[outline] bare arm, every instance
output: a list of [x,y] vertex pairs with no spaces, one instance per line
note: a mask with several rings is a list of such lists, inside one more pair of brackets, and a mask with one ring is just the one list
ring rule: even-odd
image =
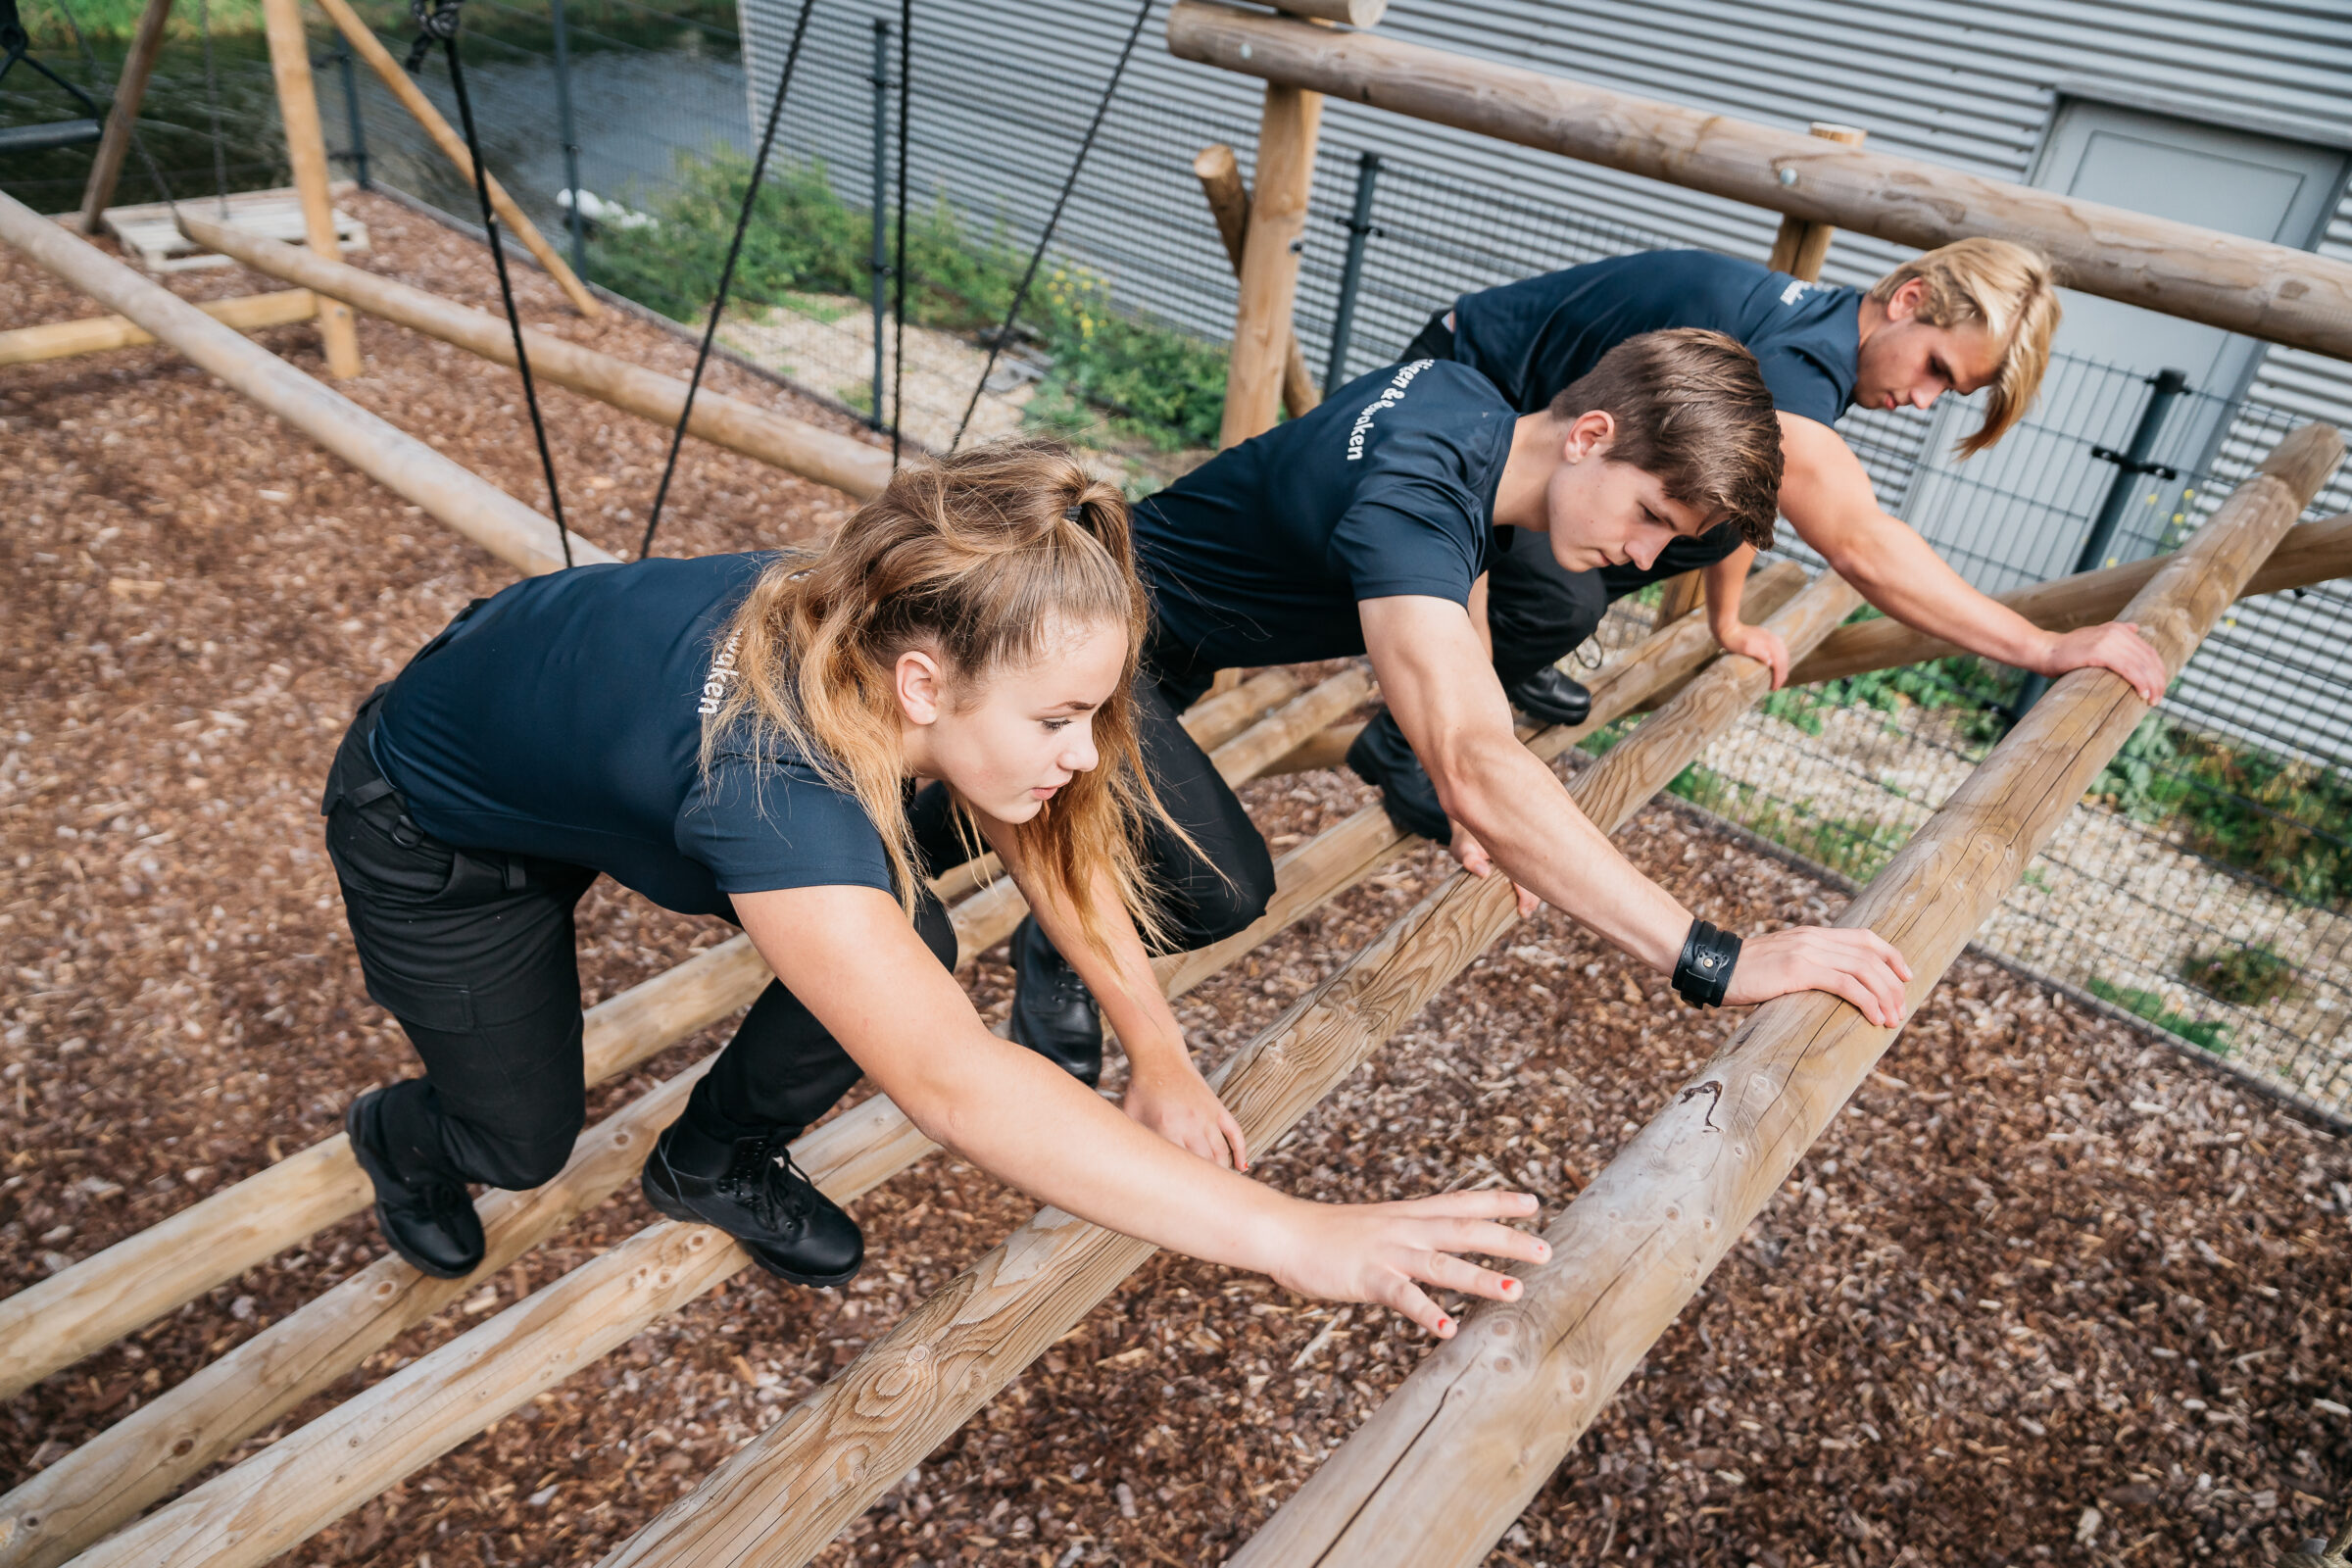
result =
[[1770,668],[1772,689],[1778,690],[1786,681],[1791,662],[1784,640],[1775,632],[1745,623],[1740,616],[1745,582],[1757,553],[1754,546],[1743,543],[1730,556],[1704,567],[1705,609],[1711,632],[1719,646],[1730,653],[1754,659]]
[[[1366,642],[1384,696],[1432,779],[1448,815],[1466,827],[1511,879],[1657,970],[1672,972],[1693,917],[1677,900],[1635,868],[1580,809],[1551,770],[1516,740],[1506,700],[1463,607],[1434,597],[1400,596],[1359,602]],[[1906,964],[1893,949],[1872,933],[1804,927],[1754,938],[1742,953],[1728,1001],[1744,1004],[1796,990],[1823,989],[1841,996],[1882,1027],[1900,1022]]]
[[1305,1294],[1387,1303],[1445,1336],[1452,1322],[1422,1291],[1421,1283],[1502,1300],[1516,1297],[1518,1282],[1451,1255],[1462,1250],[1538,1262],[1549,1255],[1541,1240],[1493,1221],[1534,1213],[1536,1200],[1523,1194],[1458,1193],[1402,1203],[1335,1206],[1298,1200],[1196,1157],[1139,1126],[1052,1063],[988,1032],[955,980],[926,950],[894,899],[873,888],[831,886],[737,895],[733,903],[746,932],[779,977],[921,1131],[989,1172],[1078,1217],[1197,1257],[1262,1272]]
[[1016,837],[1007,825],[975,813],[982,831],[1018,885],[1046,934],[1094,994],[1129,1060],[1130,1077],[1123,1106],[1136,1120],[1199,1156],[1246,1170],[1248,1152],[1242,1130],[1194,1066],[1180,1027],[1153,973],[1143,943],[1108,875],[1098,874],[1090,891],[1110,950],[1106,956],[1087,941],[1077,913],[1027,873]]
[[2125,677],[2147,703],[2160,700],[2165,683],[2162,660],[2132,625],[2116,621],[2061,635],[2048,632],[1966,583],[1914,529],[1883,511],[1859,461],[1832,428],[1810,418],[1781,414],[1785,465],[1781,509],[1797,533],[1870,603],[1892,618],[1999,662],[2052,676],[2080,666],[2103,666]]

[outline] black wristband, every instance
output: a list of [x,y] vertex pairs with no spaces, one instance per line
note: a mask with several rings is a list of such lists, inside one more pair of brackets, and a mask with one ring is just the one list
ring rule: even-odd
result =
[[1740,938],[1701,919],[1693,919],[1672,977],[1673,988],[1686,1002],[1698,1006],[1720,1006],[1724,1001],[1741,946]]

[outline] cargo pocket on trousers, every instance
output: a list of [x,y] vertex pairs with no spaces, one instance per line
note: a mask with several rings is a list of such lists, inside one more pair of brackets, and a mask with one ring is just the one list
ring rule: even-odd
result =
[[406,1025],[441,1033],[469,1034],[476,1028],[474,999],[468,987],[417,980],[386,971],[380,964],[363,960],[362,967],[368,995]]

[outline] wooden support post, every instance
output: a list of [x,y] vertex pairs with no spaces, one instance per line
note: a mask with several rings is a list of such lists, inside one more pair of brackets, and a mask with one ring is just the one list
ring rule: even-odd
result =
[[[0,1397],[8,1396],[366,1205],[368,1190],[339,1134],[0,1302]],[[585,1081],[592,1086],[630,1069],[684,1037],[747,1005],[772,976],[745,937],[736,937],[588,1010],[584,1028]],[[1237,738],[1262,753],[1273,741],[1248,741],[1250,721],[1297,693],[1296,676],[1268,670],[1230,702],[1196,706],[1183,719],[1195,742],[1218,749]],[[1011,888],[1008,878],[955,910],[963,961],[1004,937],[1021,914],[1016,902],[1005,919],[1001,889]],[[32,1532],[45,1507],[12,1496],[0,1502],[0,1565],[17,1533]]]
[[[470,185],[475,166],[464,140],[345,0],[318,0],[319,5],[356,52],[417,122]],[[593,320],[604,315],[601,304],[514,201],[493,174],[485,179],[493,209],[500,222],[514,232],[539,266],[558,283],[579,314]]]
[[[513,336],[504,319],[338,261],[331,261],[190,213],[181,214],[181,226],[191,239],[270,275],[350,303],[364,311],[511,368],[515,364]],[[867,500],[880,492],[890,475],[888,451],[706,389],[698,394],[688,428],[694,435]],[[525,329],[525,339],[534,376],[666,425],[673,425],[685,399],[686,382],[553,335]]]
[[1660,596],[1653,623],[1661,627],[1671,623],[1699,607],[1704,601],[1704,579],[1702,571],[1694,569],[1683,572],[1662,581]]
[[[1997,596],[1999,601],[2044,630],[2061,633],[2118,618],[2130,599],[2173,560],[2169,555],[2032,585]],[[1814,654],[1796,662],[1789,684],[1817,682],[1961,654],[1964,650],[1891,619],[1876,619],[1838,628]],[[2293,527],[2238,595],[2242,599],[2302,588],[2352,574],[2352,514],[2341,514]]]
[[[426,445],[333,391],[12,198],[0,194],[0,241],[12,245],[54,275],[128,318],[357,468],[525,572],[558,570],[564,564],[552,521]],[[610,553],[574,533],[571,552],[578,562],[612,561]]]
[[[329,260],[341,260],[334,229],[329,171],[309,57],[309,47],[297,0],[263,0],[266,33],[294,182],[304,218],[308,245],[315,254]],[[327,371],[337,379],[359,374],[362,367],[352,310],[338,301],[323,301],[317,317]]]
[[[747,1264],[737,1249],[718,1256],[680,1234],[693,1227],[659,1226],[582,1268],[460,1342],[438,1348],[399,1375],[264,1454],[268,1474],[243,1465],[140,1526],[125,1557],[109,1542],[89,1563],[147,1561],[135,1553],[176,1551],[210,1528],[192,1509],[216,1519],[240,1507],[237,1497],[268,1495],[271,1477],[308,1471],[321,1453],[330,1467],[345,1445],[366,1447],[363,1474],[338,1472],[331,1495],[316,1496],[312,1516],[287,1522],[259,1554],[278,1550],[506,1412],[517,1403]],[[1156,960],[1154,969],[1172,997],[1192,987],[1419,842],[1398,835],[1373,806],[1277,861],[1277,894],[1261,921],[1224,944]],[[796,1144],[794,1157],[834,1200],[847,1202],[925,1155],[932,1146],[884,1099],[876,1097]],[[1715,653],[1704,629],[1692,622],[1653,637],[1595,676],[1593,715],[1580,729],[1546,731],[1535,741],[1539,755],[1551,756],[1619,716],[1662,685],[1686,676]],[[1760,574],[1749,601],[1759,612],[1786,597],[1802,573],[1785,564]],[[110,1494],[104,1521],[89,1507],[77,1517],[81,1540],[88,1540],[142,1505],[125,1490]],[[39,1496],[37,1479],[0,1502],[0,1519],[17,1517],[16,1504]],[[450,1403],[449,1392],[461,1382],[484,1403]],[[1205,703],[1190,712],[1223,725],[1231,718]],[[615,1291],[646,1263],[664,1271]],[[505,1367],[486,1365],[493,1346],[514,1355]],[[1203,722],[1197,741],[1215,732]]]
[[[807,1561],[1151,1255],[1152,1246],[1049,1208],[906,1316],[847,1369],[745,1446],[691,1494],[607,1556],[600,1568],[789,1568]],[[1254,1147],[1270,1146],[1516,920],[1514,893],[1507,879],[1455,873],[1278,1024],[1230,1060],[1212,1080]],[[1571,783],[1570,790],[1603,831],[1614,832],[1745,709],[1744,702],[1711,704],[1696,723],[1644,725]],[[1836,578],[1825,578],[1774,620],[1794,644],[1819,639],[1858,599]]]
[[[1243,273],[1250,198],[1231,146],[1214,143],[1196,157],[1193,164],[1237,278]],[[1306,367],[1294,329],[1286,332],[1281,390],[1284,411],[1294,419],[1312,410],[1320,401],[1320,394]]]
[[1338,31],[1212,0],[1176,0],[1164,27],[1170,54],[1302,91],[1319,92],[1912,246],[1923,250],[1974,235],[1994,235],[2035,246],[2051,259],[2058,283],[2179,317],[2352,360],[2352,262],[2111,207],[1934,164],[1852,147],[1367,31]]
[[1291,341],[1299,249],[1303,242],[1322,106],[1322,95],[1271,83],[1265,90],[1257,153],[1256,179],[1242,265],[1236,320],[1219,444],[1227,448],[1273,427],[1280,396],[1287,346]]
[[111,205],[156,59],[165,39],[172,0],[146,0],[117,83],[114,99],[83,193],[76,225],[84,235],[96,236],[102,230],[104,210]]
[[[26,364],[155,342],[154,336],[122,316],[103,316],[49,323],[0,332],[0,366]],[[194,303],[197,310],[226,325],[245,331],[309,319],[316,314],[316,302],[309,290],[294,290]]]
[[[1837,228],[1833,223],[1788,216],[1781,222],[1768,262],[1771,270],[1791,274],[1808,282],[1817,282]],[[1842,145],[1858,147],[1866,141],[1867,131],[1861,128],[1814,121],[1808,134]]]
[[[1526,1270],[1523,1298],[1506,1305],[1481,1302],[1236,1558],[1235,1568],[1476,1565],[1548,1479],[1566,1451],[1713,1270],[1894,1039],[1840,1000],[1812,992],[1780,998],[1756,1009],[1728,1044],[1607,1166],[1548,1230],[1552,1260]],[[2062,678],[1839,917],[1839,926],[1874,929],[1905,954],[1914,971],[1907,1000],[1916,1007],[2148,710],[2119,676],[2085,668]],[[2175,674],[2341,458],[2342,440],[2323,425],[2296,430],[2128,607]]]

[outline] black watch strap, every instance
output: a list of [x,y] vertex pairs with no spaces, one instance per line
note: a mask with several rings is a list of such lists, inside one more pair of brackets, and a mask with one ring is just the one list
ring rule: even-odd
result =
[[1672,977],[1673,988],[1687,1003],[1702,1006],[1720,1006],[1724,1001],[1741,946],[1740,938],[1702,919],[1693,919]]

